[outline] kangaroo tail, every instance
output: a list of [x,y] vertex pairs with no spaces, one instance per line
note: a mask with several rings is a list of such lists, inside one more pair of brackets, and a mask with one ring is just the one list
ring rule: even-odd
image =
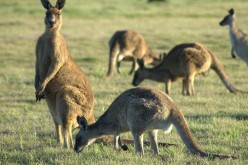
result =
[[108,68],[107,77],[111,77],[114,71],[115,70],[116,70],[117,59],[118,51],[119,49],[117,43],[116,45],[116,40],[119,35],[119,34],[117,31],[112,37],[109,42],[109,64]]
[[109,57],[109,63],[108,68],[107,77],[111,77],[112,76],[114,71],[116,68],[116,63],[117,57],[115,55],[115,53],[114,55],[111,51]]
[[216,158],[222,159],[231,158],[235,159],[238,157],[236,156],[230,156],[226,155],[212,154],[205,152],[199,148],[195,142],[188,125],[182,113],[176,108],[174,112],[172,112],[172,118],[173,118],[172,122],[175,127],[176,127],[177,131],[179,134],[182,140],[190,152],[201,157],[207,157],[215,159]]
[[235,93],[239,92],[241,91],[237,89],[231,81],[230,79],[224,70],[224,68],[220,61],[218,59],[212,52],[208,50],[209,54],[211,55],[212,61],[211,67],[217,74],[220,78],[221,80],[224,84],[227,89],[232,93],[237,94]]

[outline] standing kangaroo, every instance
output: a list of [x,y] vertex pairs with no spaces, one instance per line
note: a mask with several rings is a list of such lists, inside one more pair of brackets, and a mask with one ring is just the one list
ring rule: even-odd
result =
[[67,48],[66,42],[63,36],[60,32],[62,21],[61,10],[65,4],[65,0],[58,0],[54,8],[48,0],[40,0],[46,10],[45,23],[46,28],[44,33],[39,38],[37,42],[36,49],[35,81],[36,99],[38,100],[45,98],[54,121],[57,135],[57,139],[60,144],[64,144],[64,147],[69,148],[73,148],[72,133],[72,129],[79,126],[76,120],[77,116],[83,116],[91,123],[95,122],[94,113],[93,115],[94,98],[90,83],[86,75],[73,60],[70,55]]
[[229,79],[227,75],[224,70],[224,67],[214,54],[202,45],[198,43],[183,43],[178,45],[171,49],[168,55],[164,55],[163,61],[158,65],[152,68],[145,68],[142,61],[139,61],[140,68],[136,71],[133,80],[132,84],[135,86],[139,85],[144,79],[149,79],[160,82],[164,82],[166,87],[165,93],[169,94],[170,92],[171,82],[181,79],[183,80],[183,86],[182,95],[194,95],[194,77],[198,74],[206,74],[210,68],[214,70],[220,78],[226,87],[230,92],[235,93],[238,91]]
[[237,19],[234,13],[234,9],[230,9],[228,12],[228,13],[219,24],[222,26],[228,25],[229,27],[229,34],[231,45],[231,54],[234,59],[236,57],[235,54],[239,56],[241,59],[245,61],[248,66],[248,35],[245,33],[240,29],[239,30]]
[[118,31],[114,33],[109,42],[109,46],[110,50],[109,55],[109,65],[108,69],[107,76],[108,77],[112,76],[114,71],[117,70],[118,73],[120,73],[119,69],[120,65],[120,62],[123,60],[128,61],[132,61],[133,63],[130,73],[130,74],[134,72],[133,71],[138,69],[137,59],[143,59],[145,64],[150,64],[157,65],[160,61],[160,59],[156,57],[148,47],[146,42],[143,36],[140,34],[136,32],[129,30],[126,30],[122,31]]
[[[144,154],[143,145],[143,134],[147,131],[150,139],[151,149],[155,154],[159,154],[158,148],[157,135],[158,129],[163,129],[166,133],[170,133],[173,125],[174,125],[183,142],[191,153],[195,154],[202,157],[208,157],[224,159],[225,158],[236,158],[236,156],[229,156],[214,154],[212,154],[205,152],[198,147],[194,140],[188,125],[183,115],[171,98],[165,94],[158,90],[150,88],[134,88],[126,91],[119,95],[113,102],[108,109],[94,124],[88,125],[87,120],[83,117],[78,117],[78,122],[80,126],[80,130],[76,136],[76,140],[74,148],[75,152],[80,152],[85,147],[89,145],[102,135],[114,135],[115,141],[118,141],[120,133],[131,131],[134,141],[135,151],[142,155]],[[118,143],[115,143],[115,148],[119,148]]]

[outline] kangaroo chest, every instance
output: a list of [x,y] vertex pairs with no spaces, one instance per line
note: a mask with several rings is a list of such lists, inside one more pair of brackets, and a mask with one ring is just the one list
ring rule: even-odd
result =
[[234,46],[235,44],[235,37],[231,29],[229,31],[229,37],[231,46]]
[[60,42],[58,42],[58,39],[51,37],[47,37],[43,40],[44,44],[40,49],[39,56],[39,62],[40,76],[41,80],[43,80],[47,74],[48,71],[51,65],[55,60],[58,61],[58,60],[56,59],[61,58],[60,47]]

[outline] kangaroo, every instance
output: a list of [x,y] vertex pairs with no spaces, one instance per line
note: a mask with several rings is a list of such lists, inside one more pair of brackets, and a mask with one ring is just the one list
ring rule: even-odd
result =
[[[78,123],[80,126],[80,130],[76,136],[76,140],[74,148],[75,152],[79,152],[92,143],[99,137],[102,135],[114,135],[114,139],[118,141],[120,133],[131,131],[134,141],[135,151],[144,156],[143,141],[143,136],[144,132],[148,132],[150,141],[151,149],[155,154],[159,154],[157,136],[158,129],[164,130],[166,133],[170,133],[174,125],[183,142],[191,153],[203,157],[220,158],[218,159],[231,158],[238,158],[235,156],[231,156],[215,154],[212,154],[205,152],[198,147],[194,140],[188,125],[182,113],[170,97],[157,89],[147,88],[134,88],[126,91],[121,94],[115,99],[107,110],[94,124],[88,125],[87,120],[83,117],[78,117]],[[117,142],[114,146],[116,148],[119,147]]]
[[73,148],[72,129],[78,127],[77,116],[83,116],[91,123],[95,122],[94,113],[93,115],[94,98],[90,83],[86,75],[73,60],[70,55],[67,48],[66,41],[60,31],[62,24],[62,9],[65,3],[65,0],[57,0],[55,7],[54,8],[48,0],[41,0],[42,5],[46,9],[45,24],[45,31],[39,38],[37,42],[36,49],[35,79],[36,99],[38,101],[45,98],[54,122],[56,130],[58,142],[68,148]]
[[231,46],[231,54],[234,59],[236,57],[235,54],[239,56],[241,59],[245,61],[248,66],[248,34],[244,33],[240,28],[239,30],[237,19],[234,13],[234,9],[230,9],[228,12],[228,13],[219,24],[222,26],[228,25],[229,27],[229,35]]
[[114,71],[117,70],[117,73],[120,73],[119,69],[121,60],[128,61],[132,61],[133,63],[132,67],[129,73],[130,74],[132,74],[134,70],[138,69],[137,59],[143,59],[145,64],[149,64],[156,65],[160,62],[160,59],[156,57],[155,56],[152,51],[148,48],[147,44],[143,36],[140,34],[136,32],[129,30],[125,30],[121,31],[118,31],[114,33],[109,42],[109,46],[110,50],[109,55],[109,65],[107,74],[107,78],[112,76]]
[[165,83],[165,93],[170,94],[171,81],[172,82],[176,81],[182,78],[183,82],[183,86],[182,95],[194,95],[194,78],[197,74],[201,74],[206,75],[210,68],[214,70],[220,78],[228,90],[232,93],[237,93],[238,91],[232,83],[225,72],[222,64],[212,52],[202,45],[198,43],[183,43],[178,45],[171,49],[169,53],[165,55],[163,61],[158,65],[152,68],[145,68],[141,59],[139,62],[140,68],[135,72],[134,77],[132,83],[135,86],[139,85],[144,79],[150,79],[156,81]]

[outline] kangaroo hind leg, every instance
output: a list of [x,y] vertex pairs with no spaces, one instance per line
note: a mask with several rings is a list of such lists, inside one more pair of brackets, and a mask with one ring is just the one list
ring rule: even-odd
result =
[[191,96],[189,95],[194,95],[194,76],[196,75],[192,74],[189,74],[191,75],[186,76],[186,80],[187,94],[187,95]]
[[143,142],[143,134],[140,134],[136,132],[132,132],[133,138],[134,140],[135,152],[141,154],[139,155],[144,155]]
[[61,123],[62,129],[62,135],[64,139],[64,147],[67,148],[73,148],[72,130],[73,125],[73,121],[76,121],[75,107],[67,102],[65,98],[66,96],[63,94],[59,94],[61,95],[57,95],[56,102],[56,111],[58,118],[60,118],[62,125]]
[[55,124],[56,134],[57,142],[62,145],[63,145],[64,141],[64,139],[62,135],[62,130],[60,117],[59,117],[57,112],[56,109],[56,101],[55,97],[48,95],[46,100],[51,114],[53,118],[54,124]]
[[187,93],[187,84],[186,79],[183,79],[182,82],[182,94],[185,96]]
[[128,147],[126,145],[122,143],[119,135],[115,135],[114,140],[114,148],[116,149],[120,148],[124,151],[128,150]]
[[159,154],[158,147],[157,134],[158,130],[151,130],[153,131],[149,131],[148,134],[150,140],[151,150],[152,150],[154,154]]
[[130,76],[134,71],[135,70],[136,71],[138,67],[137,59],[133,58],[131,60],[132,62],[132,66],[130,71],[129,72]]
[[54,122],[55,124],[57,139],[58,142],[61,146],[64,142],[64,140],[62,134],[62,130],[61,125],[57,124],[59,123]]
[[72,132],[72,126],[71,124],[67,124],[62,126],[62,131],[64,139],[64,147],[67,148],[73,148]]

